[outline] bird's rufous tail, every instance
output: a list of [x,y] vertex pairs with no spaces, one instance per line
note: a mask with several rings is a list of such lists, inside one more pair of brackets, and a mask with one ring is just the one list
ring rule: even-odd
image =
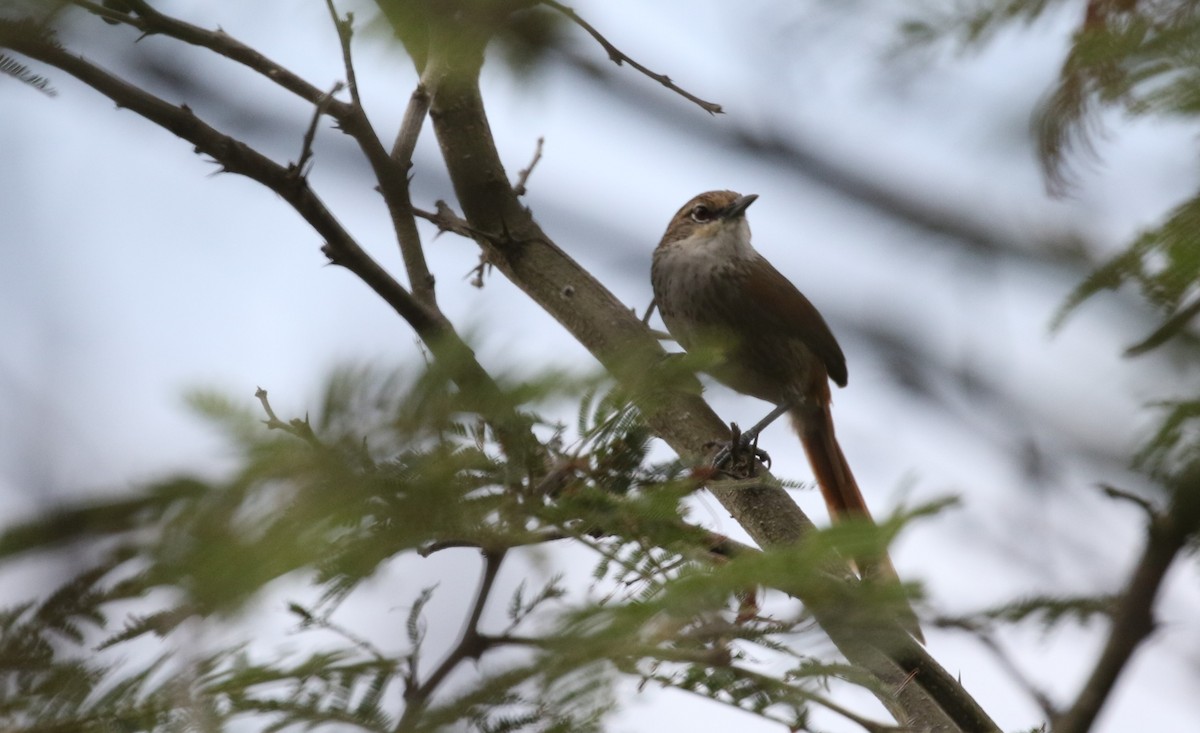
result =
[[[819,407],[805,406],[791,410],[793,424],[800,438],[829,511],[831,518],[834,522],[850,519],[873,521],[867,505],[835,436],[829,402],[824,402]],[[876,557],[858,557],[852,559],[861,575],[885,581],[899,583],[899,577],[886,550]],[[916,616],[910,606],[901,610],[899,621],[904,628],[923,644],[924,639]]]

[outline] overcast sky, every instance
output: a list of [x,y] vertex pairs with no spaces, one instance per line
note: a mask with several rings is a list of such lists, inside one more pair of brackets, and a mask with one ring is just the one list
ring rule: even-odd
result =
[[[1022,594],[1093,592],[1118,588],[1141,545],[1140,516],[1097,496],[1101,480],[1141,488],[1123,463],[1155,423],[1146,403],[1171,396],[1185,383],[1181,365],[1120,357],[1153,323],[1130,299],[1099,297],[1052,334],[1049,321],[1081,275],[1081,265],[1046,255],[1046,243],[1075,238],[1097,262],[1192,191],[1197,182],[1191,129],[1108,116],[1098,161],[1081,160],[1070,198],[1047,197],[1029,137],[1030,115],[1055,78],[1083,3],[1067,3],[1031,27],[1018,26],[981,49],[897,53],[897,25],[912,4],[645,0],[636,4],[578,0],[576,9],[629,55],[726,110],[714,118],[626,68],[610,67],[601,48],[579,34],[573,52],[610,72],[600,82],[555,59],[530,76],[515,76],[499,62],[487,66],[484,93],[500,152],[514,176],[544,136],[545,154],[529,182],[528,204],[555,241],[639,313],[650,302],[649,255],[674,211],[692,195],[715,187],[760,194],[749,215],[757,246],[821,308],[848,355],[850,386],[835,393],[835,418],[843,447],[875,511],[958,494],[963,504],[909,530],[892,553],[902,576],[926,582],[934,608],[964,612]],[[281,416],[313,408],[323,376],[344,362],[421,363],[412,332],[360,282],[323,262],[320,239],[274,195],[246,180],[220,174],[183,143],[56,71],[36,67],[60,92],[53,99],[0,77],[0,434],[0,492],[11,519],[85,492],[116,493],[175,470],[217,473],[232,453],[183,403],[189,388],[216,388],[251,404],[256,386],[267,387]],[[122,31],[83,18],[69,33],[93,59],[139,74],[167,58],[197,72],[189,95],[171,78],[150,79],[165,95],[282,159],[295,159],[310,111],[278,89],[160,39],[146,38],[130,56],[98,42]],[[424,230],[442,306],[492,369],[522,371],[533,365],[594,369],[588,353],[498,274],[477,290],[466,280],[478,257],[473,243]],[[1194,564],[1176,569],[1161,607],[1168,629],[1140,651],[1097,730],[1193,731],[1197,718],[1197,582]],[[340,58],[323,3],[273,0],[254,3],[170,2],[163,7],[200,25],[219,26],[324,88],[341,77]],[[366,167],[327,123],[320,130],[312,180],[345,225],[394,273],[402,269]],[[1039,712],[976,644],[958,635],[929,631],[930,650],[1008,731],[1039,724]],[[1042,635],[1034,629],[1004,635],[1023,670],[1065,702],[1093,663],[1103,628]],[[612,722],[614,731],[678,730],[718,730],[752,722],[748,717],[675,693],[626,691],[636,703]],[[357,48],[360,84],[377,129],[394,131],[416,77],[400,52],[363,36]],[[919,226],[863,200],[849,180],[938,218],[993,233],[1005,246],[990,250]],[[475,558],[464,555],[397,562],[373,588],[379,624],[396,623],[387,578],[434,577],[450,566],[473,572]],[[428,127],[415,157],[414,196],[424,208],[452,195]],[[832,180],[784,155],[750,155],[737,144],[749,134],[780,140],[834,167],[844,178]],[[808,479],[807,465],[782,422],[762,438],[781,477]],[[753,422],[767,406],[714,385],[710,402],[726,419]],[[700,497],[694,519],[740,537],[713,499]],[[452,614],[472,585],[441,593],[441,608]],[[814,491],[795,494],[812,517],[825,516]],[[264,613],[279,610],[291,587],[262,602]],[[547,562],[586,566],[582,555]]]

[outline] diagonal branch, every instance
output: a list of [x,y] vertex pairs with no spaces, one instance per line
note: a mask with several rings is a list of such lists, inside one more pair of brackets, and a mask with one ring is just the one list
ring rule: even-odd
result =
[[[211,31],[162,13],[145,0],[124,0],[135,14],[120,14],[104,17],[121,21],[147,34],[163,34],[192,45],[206,48],[224,57],[243,65],[298,96],[314,104],[320,103],[326,92],[261,53],[219,30]],[[342,119],[349,111],[349,104],[332,99],[328,107],[330,114],[336,119]],[[86,7],[84,3],[76,3]]]
[[333,264],[343,266],[357,276],[407,321],[459,386],[477,393],[482,414],[493,423],[503,448],[521,464],[534,461],[540,449],[526,419],[510,408],[499,388],[437,308],[419,301],[364,251],[310,187],[306,178],[271,160],[253,148],[203,122],[186,106],[177,106],[132,85],[57,45],[42,29],[28,22],[0,20],[0,45],[68,72],[108,98],[193,144],[197,153],[208,155],[221,164],[223,170],[253,179],[279,195],[327,241],[322,249]]
[[[483,61],[482,44],[466,53],[462,45],[433,40],[425,72],[427,88],[433,96],[430,116],[454,187],[470,229],[481,232],[503,232],[503,238],[476,237],[490,262],[566,328],[623,384],[630,388],[651,427],[686,461],[705,456],[704,444],[728,437],[727,428],[685,380],[647,385],[666,355],[652,334],[622,303],[550,240],[513,192],[490,132],[477,81]],[[898,628],[867,638],[823,597],[800,596],[848,660],[874,674],[896,697],[883,693],[880,699],[898,719],[939,730],[996,731],[997,727],[961,685],[910,637]],[[761,547],[789,545],[801,540],[814,526],[784,490],[770,484],[769,475],[760,485],[732,490],[710,485],[710,490]],[[904,684],[912,676],[916,684]]]
[[564,15],[594,38],[605,50],[611,60],[619,66],[626,63],[644,75],[692,102],[711,114],[723,113],[722,105],[701,99],[678,86],[666,75],[655,73],[621,51],[596,29],[581,17],[571,8],[555,0],[541,0],[541,3]]
[[411,96],[390,154],[391,159],[408,171],[412,166],[412,158],[420,132],[428,113],[430,99],[423,83],[419,83]]
[[121,14],[82,0],[71,0],[77,5],[108,20],[123,22],[147,34],[162,34],[189,44],[205,48],[244,66],[317,106],[336,120],[344,131],[355,139],[373,169],[393,223],[413,294],[419,302],[435,308],[434,280],[425,261],[418,231],[412,216],[405,166],[394,163],[369,123],[358,97],[357,80],[354,74],[349,53],[350,18],[343,22],[330,6],[342,45],[352,99],[350,103],[338,100],[271,59],[220,30],[211,31],[158,11],[145,0],[127,0],[134,14]]

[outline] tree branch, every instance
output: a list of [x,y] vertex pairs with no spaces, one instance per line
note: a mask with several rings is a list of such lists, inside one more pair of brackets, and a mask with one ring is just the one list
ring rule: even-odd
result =
[[537,141],[534,154],[529,165],[525,168],[519,171],[517,180],[513,187],[514,194],[519,197],[526,193],[526,185],[531,174],[542,156],[544,141],[544,137],[539,137]]
[[[221,30],[211,31],[159,12],[145,0],[124,0],[136,15],[120,15],[119,20],[147,34],[163,34],[192,45],[206,48],[224,57],[243,65],[298,96],[317,105],[325,95],[324,91],[252,48],[231,37]],[[333,99],[328,106],[330,114],[337,120],[349,115],[349,105]]]
[[419,83],[410,97],[402,122],[390,153],[390,157],[399,165],[408,170],[412,168],[412,159],[421,129],[428,114],[430,99],[423,83]]
[[564,15],[594,38],[605,50],[611,60],[619,66],[626,62],[633,68],[712,114],[724,113],[721,105],[706,101],[677,86],[668,76],[655,73],[621,51],[597,30],[577,14],[573,9],[554,0],[540,0],[543,4]]
[[195,145],[196,152],[208,155],[221,164],[224,171],[249,177],[279,195],[327,241],[322,250],[332,262],[353,272],[408,322],[459,386],[478,392],[481,413],[493,423],[503,448],[521,464],[536,465],[537,444],[526,419],[509,408],[498,387],[442,314],[435,308],[418,301],[367,254],[337,220],[310,187],[308,181],[250,147],[204,123],[186,106],[175,106],[112,75],[51,41],[42,29],[25,21],[0,21],[0,45],[68,72],[110,99]]
[[[465,50],[461,38],[454,45],[433,38],[426,73],[426,85],[433,97],[430,113],[447,168],[466,219],[474,231],[503,233],[499,239],[476,237],[489,261],[560,323],[623,384],[630,387],[651,427],[685,460],[701,458],[705,445],[728,437],[728,428],[700,398],[693,383],[646,390],[648,365],[661,365],[666,355],[654,337],[621,302],[551,242],[513,192],[491,136],[478,86],[484,38],[476,48]],[[876,675],[884,689],[896,690],[897,700],[882,694],[881,701],[902,721],[936,730],[997,731],[996,726],[974,700],[928,653],[898,627],[881,638],[866,639],[822,598],[801,597],[847,659]],[[782,488],[762,485],[733,491],[710,487],[714,494],[761,547],[795,544],[814,526]],[[456,56],[446,57],[446,48],[456,48]],[[904,684],[915,675],[916,684]]]
[[1155,629],[1153,609],[1165,575],[1176,557],[1200,529],[1200,462],[1189,467],[1168,484],[1171,494],[1170,504],[1166,511],[1153,517],[1148,524],[1146,545],[1115,610],[1108,639],[1089,678],[1070,709],[1053,722],[1054,733],[1085,733],[1091,729],[1103,706],[1109,699],[1118,679],[1139,646]]
[[[436,309],[435,280],[429,269],[423,253],[423,247],[413,214],[408,182],[409,161],[400,159],[386,150],[366,114],[361,98],[353,63],[351,47],[353,14],[349,13],[344,19],[338,16],[333,0],[325,0],[338,35],[351,102],[347,117],[342,120],[343,127],[358,142],[360,149],[370,164],[379,184],[379,188],[389,212],[413,295],[419,302]],[[418,130],[425,113],[418,109],[411,109],[413,101],[419,101],[419,86],[400,129],[410,122],[410,112],[414,123]]]
[[479,658],[482,653],[495,644],[496,637],[490,637],[479,632],[479,624],[500,568],[506,555],[506,550],[490,551],[484,550],[484,567],[479,588],[471,610],[465,623],[459,641],[424,682],[406,690],[404,695],[406,704],[404,712],[396,727],[398,731],[413,730],[416,726],[432,695],[451,672],[463,661]]

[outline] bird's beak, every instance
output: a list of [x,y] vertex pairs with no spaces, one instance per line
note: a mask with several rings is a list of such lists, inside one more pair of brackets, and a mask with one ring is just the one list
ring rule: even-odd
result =
[[720,212],[720,219],[734,219],[743,216],[747,208],[758,198],[758,194],[749,194],[737,198]]

